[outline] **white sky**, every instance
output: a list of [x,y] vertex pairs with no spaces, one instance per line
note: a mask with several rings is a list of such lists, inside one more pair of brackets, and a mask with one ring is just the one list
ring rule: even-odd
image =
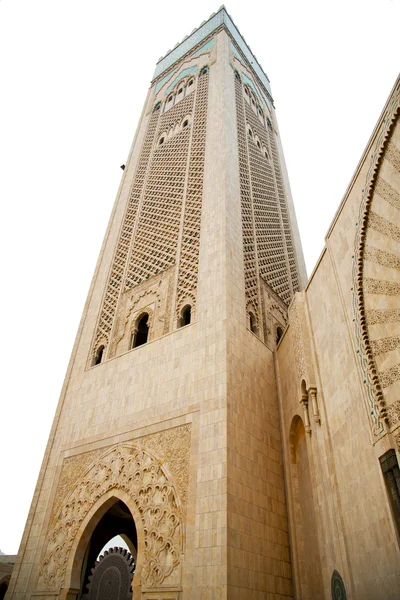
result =
[[[176,0],[139,2],[129,0],[0,0],[0,181],[3,333],[1,348],[3,391],[0,408],[1,440],[0,549],[9,554],[17,552],[66,368],[90,282],[122,173],[119,167],[126,159],[157,59],[219,8],[218,1],[203,0],[196,4]],[[246,0],[230,0],[226,8],[270,77],[307,267],[310,273],[322,249],[325,234],[398,74],[400,0]]]

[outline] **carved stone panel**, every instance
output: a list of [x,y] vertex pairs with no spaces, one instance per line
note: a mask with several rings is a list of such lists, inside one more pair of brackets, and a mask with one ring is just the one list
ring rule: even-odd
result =
[[93,506],[107,491],[120,489],[129,495],[135,503],[142,520],[141,526],[144,533],[145,554],[141,576],[142,586],[149,589],[160,586],[166,581],[170,584],[179,584],[180,574],[179,565],[184,542],[184,516],[186,511],[190,450],[190,424],[144,437],[129,443],[68,458],[64,464],[59,482],[39,576],[38,590],[59,590],[64,582],[66,566],[71,549],[82,522]]
[[289,309],[289,324],[293,327],[294,349],[295,360],[299,384],[300,385],[302,380],[305,381],[307,389],[316,385],[313,354],[311,342],[311,334],[307,323],[306,316],[305,295],[303,291],[302,293],[297,293]]
[[176,268],[172,267],[158,276],[154,276],[150,280],[124,292],[119,303],[115,328],[113,334],[109,356],[119,355],[131,349],[131,339],[138,321],[145,312],[149,315],[149,341],[158,338],[170,330],[171,313],[169,301],[171,285]]
[[264,330],[264,341],[271,350],[275,350],[277,344],[278,332],[278,328],[283,331],[285,329],[287,322],[287,306],[267,283],[261,278],[261,294],[263,302]]
[[374,438],[382,436],[388,427],[392,430],[400,425],[400,317],[400,253],[398,249],[400,238],[400,86],[396,91],[387,109],[371,153],[370,164],[362,196],[355,240],[354,285],[354,306],[358,352],[368,399],[368,413]]

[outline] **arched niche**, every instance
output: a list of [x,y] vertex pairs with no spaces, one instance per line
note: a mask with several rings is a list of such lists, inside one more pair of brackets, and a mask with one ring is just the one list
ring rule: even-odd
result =
[[302,418],[297,413],[292,420],[289,432],[290,464],[290,491],[292,503],[292,518],[291,527],[294,544],[294,565],[297,572],[296,577],[300,587],[299,596],[305,600],[311,600],[324,597],[316,523],[308,445],[309,436],[306,436],[306,429]]
[[0,579],[0,600],[2,600],[5,598],[6,592],[7,592],[10,580],[10,574],[8,574],[1,578]]

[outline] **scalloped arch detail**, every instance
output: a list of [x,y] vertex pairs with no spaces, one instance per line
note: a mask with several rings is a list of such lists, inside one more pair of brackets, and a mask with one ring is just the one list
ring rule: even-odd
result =
[[175,571],[179,564],[182,550],[183,531],[182,508],[175,486],[166,470],[153,454],[139,446],[121,445],[109,450],[99,457],[86,471],[66,498],[48,534],[39,577],[40,590],[59,590],[64,582],[68,557],[81,524],[95,503],[111,490],[122,490],[132,498],[141,517],[144,534],[144,557],[142,573],[142,583],[147,588],[158,586]]
[[[367,393],[369,416],[374,439],[378,439],[387,429],[400,421],[400,401],[393,401],[391,388],[400,384],[400,251],[396,251],[400,236],[400,84],[393,94],[385,114],[373,148],[361,201],[355,239],[355,252],[353,270],[354,293],[353,300],[357,341],[361,368]],[[389,329],[397,334],[391,335]]]

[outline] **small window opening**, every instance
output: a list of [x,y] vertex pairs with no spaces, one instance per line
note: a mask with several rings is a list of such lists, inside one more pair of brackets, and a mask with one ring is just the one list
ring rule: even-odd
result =
[[208,66],[204,67],[201,71],[199,76],[201,76],[207,73],[208,71]]
[[392,515],[394,519],[397,530],[400,534],[400,471],[395,449],[390,449],[382,456],[379,459],[384,476],[388,495],[392,511]]
[[188,86],[189,87],[193,85],[193,79],[191,79],[190,81],[189,79]]
[[155,106],[153,112],[157,112],[160,108],[161,106],[161,102],[158,102]]
[[159,141],[159,145],[162,145],[164,143],[165,139],[164,137],[161,137]]
[[147,343],[148,339],[148,332],[149,328],[148,323],[148,319],[149,317],[147,313],[143,315],[138,323],[136,335],[134,337],[132,347],[135,348]]
[[170,95],[167,101],[168,103],[172,101],[173,99],[173,95]]
[[281,327],[277,327],[276,334],[276,344],[278,344],[283,334],[283,331]]
[[248,95],[249,95],[249,93],[247,87],[245,87],[245,94]]
[[271,122],[269,118],[267,118],[267,122],[268,126],[272,129],[272,126]]
[[191,306],[187,304],[182,311],[181,315],[180,326],[183,327],[190,324],[191,320]]
[[253,137],[253,133],[251,129],[252,128],[248,128],[248,134],[251,139]]
[[251,311],[249,314],[250,325],[250,329],[253,333],[257,334],[257,324],[255,316]]
[[235,71],[235,75],[236,79],[240,82],[241,81],[240,76],[238,72],[239,71]]
[[258,148],[262,149],[261,148],[261,145],[259,140],[257,140],[257,144]]
[[183,92],[183,88],[181,88],[178,90],[178,94],[181,94]]
[[187,127],[189,123],[188,119],[186,119],[183,123],[183,127],[185,128]]
[[269,159],[268,151],[265,149],[264,150],[264,155],[266,159]]
[[105,347],[106,346],[102,345],[97,349],[93,362],[93,366],[100,364],[102,361],[103,356]]

